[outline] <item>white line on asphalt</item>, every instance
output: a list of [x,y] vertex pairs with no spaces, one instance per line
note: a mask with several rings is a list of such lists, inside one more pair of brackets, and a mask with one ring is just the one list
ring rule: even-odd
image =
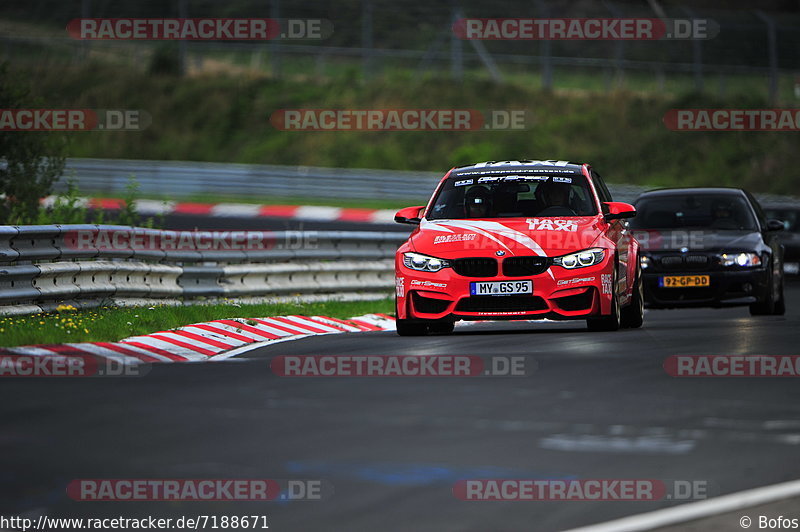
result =
[[679,506],[631,516],[598,524],[572,529],[566,532],[626,532],[645,531],[704,518],[729,512],[740,511],[751,507],[800,495],[800,479],[788,482],[756,488],[697,502],[683,504]]

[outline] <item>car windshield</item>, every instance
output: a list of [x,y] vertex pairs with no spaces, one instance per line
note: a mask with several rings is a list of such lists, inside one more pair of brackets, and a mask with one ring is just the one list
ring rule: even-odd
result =
[[636,203],[637,216],[631,220],[631,229],[676,229],[689,227],[725,230],[756,230],[757,225],[751,209],[744,198],[734,194],[680,194],[670,195],[666,194],[643,198]]
[[468,176],[461,174],[448,178],[437,194],[427,219],[462,219],[528,217],[532,216],[551,217],[590,216],[597,214],[597,208],[586,178],[579,174],[522,176],[510,173],[504,175],[476,173]]

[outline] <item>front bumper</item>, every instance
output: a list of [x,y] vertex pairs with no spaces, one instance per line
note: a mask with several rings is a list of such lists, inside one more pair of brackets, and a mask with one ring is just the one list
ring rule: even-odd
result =
[[[751,304],[763,300],[767,293],[769,276],[766,268],[756,268],[749,270],[711,271],[650,272],[644,271],[643,276],[645,299],[645,305],[649,308],[710,307],[719,307],[745,305]],[[665,288],[659,286],[659,278],[666,275],[708,275],[710,279],[710,287]]]
[[[468,277],[457,274],[449,267],[434,273],[416,271],[405,267],[399,258],[396,262],[397,311],[399,319],[454,320],[479,320],[548,319],[571,320],[610,314],[614,262],[607,255],[602,262],[591,267],[568,270],[558,266],[551,266],[543,273],[527,277],[509,277],[501,274],[491,277]],[[532,280],[533,294],[522,295],[470,296],[470,283],[486,281],[517,281]]]

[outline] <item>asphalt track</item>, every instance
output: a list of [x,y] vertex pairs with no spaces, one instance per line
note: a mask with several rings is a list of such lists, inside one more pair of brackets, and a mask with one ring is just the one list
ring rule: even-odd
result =
[[[666,356],[677,354],[800,354],[800,285],[788,286],[788,311],[785,317],[750,317],[746,309],[649,311],[643,329],[606,333],[587,333],[582,323],[485,323],[463,328],[452,335],[403,339],[390,332],[319,336],[257,349],[243,360],[220,363],[160,365],[141,378],[32,380],[7,379],[0,384],[1,513],[74,517],[106,516],[267,515],[271,531],[355,530],[474,531],[558,530],[674,505],[676,501],[640,502],[468,502],[455,499],[450,488],[460,478],[704,479],[719,494],[800,478],[800,387],[794,378],[672,378],[661,367]],[[66,497],[65,486],[73,478],[288,478],[327,479],[336,491],[328,500],[301,502],[75,502]],[[528,377],[426,378],[285,378],[270,374],[269,360],[286,354],[457,354],[522,356],[537,369]],[[734,518],[719,530],[742,530]]]

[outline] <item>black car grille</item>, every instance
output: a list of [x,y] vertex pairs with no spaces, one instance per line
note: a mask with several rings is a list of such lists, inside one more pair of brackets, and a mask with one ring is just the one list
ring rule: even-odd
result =
[[710,256],[693,254],[694,255],[670,255],[661,257],[659,260],[662,269],[674,271],[687,270],[695,271],[701,269],[707,269],[711,264]]
[[456,311],[469,312],[508,312],[545,310],[549,307],[542,298],[535,296],[474,296],[461,299],[456,307]]
[[450,301],[446,300],[424,297],[415,292],[412,292],[413,305],[418,312],[432,314],[436,314],[444,312],[450,303]]
[[530,257],[513,257],[505,259],[502,266],[504,275],[510,277],[521,277],[537,275],[546,271],[550,264],[547,257],[532,256]]
[[498,271],[498,267],[496,259],[490,258],[461,258],[453,261],[453,270],[459,275],[467,277],[493,277],[497,275]]

